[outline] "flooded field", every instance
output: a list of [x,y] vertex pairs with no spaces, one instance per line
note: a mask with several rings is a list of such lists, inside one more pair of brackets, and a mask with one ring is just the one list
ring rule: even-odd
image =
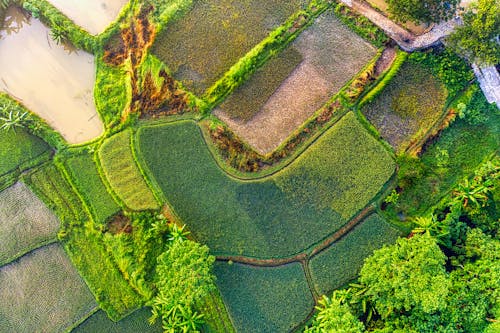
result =
[[90,33],[96,35],[104,31],[107,26],[117,17],[121,9],[129,0],[47,0],[49,2],[77,24]]
[[93,56],[80,50],[69,50],[51,40],[48,28],[39,21],[32,18],[28,20],[19,9],[12,7],[7,12],[3,28],[0,32],[0,89],[20,101],[29,109],[44,119],[71,144],[83,143],[100,135],[103,130],[102,122],[97,114],[93,98],[93,88],[95,80],[95,68]]

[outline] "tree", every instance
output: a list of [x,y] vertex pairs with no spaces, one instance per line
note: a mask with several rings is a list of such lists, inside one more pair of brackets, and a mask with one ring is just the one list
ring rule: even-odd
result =
[[387,0],[388,10],[395,19],[402,22],[411,21],[417,24],[424,23],[440,22],[444,20],[448,20],[454,16],[459,0]]
[[500,63],[500,42],[498,38],[500,30],[500,0],[478,0],[476,3],[472,4],[466,12],[462,15],[463,25],[455,29],[454,33],[447,38],[447,45],[457,53],[467,58],[472,62],[477,62],[483,65],[494,65]]
[[215,278],[211,272],[215,258],[209,254],[209,248],[184,238],[182,231],[178,237],[174,238],[169,248],[157,258],[158,264],[156,268],[157,280],[156,286],[158,291],[152,302],[152,321],[162,317],[162,326],[166,332],[196,332],[202,322],[202,315],[195,310],[194,306],[215,288],[214,282]]
[[6,113],[6,117],[0,117],[0,122],[2,122],[0,129],[7,131],[11,129],[15,131],[15,127],[24,127],[24,123],[28,114],[27,112],[21,112],[20,110],[16,110],[14,103],[9,101],[9,102],[3,105],[0,105],[0,114]]
[[325,295],[318,303],[320,304],[315,308],[319,311],[313,323],[310,327],[306,328],[305,333],[361,333],[365,331],[364,326],[352,313],[348,305],[344,304],[343,293],[342,291],[335,291],[331,299]]

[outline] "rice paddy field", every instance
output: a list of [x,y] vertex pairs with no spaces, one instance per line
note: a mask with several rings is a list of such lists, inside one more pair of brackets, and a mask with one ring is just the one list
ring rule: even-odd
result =
[[145,307],[134,312],[125,318],[117,322],[112,322],[105,313],[101,309],[87,319],[73,330],[71,331],[74,333],[100,333],[104,332],[109,333],[135,333],[139,332],[144,333],[162,333],[161,325],[157,322],[154,326],[148,323],[148,319],[151,315],[151,310]]
[[14,185],[0,192],[0,245],[0,266],[5,264],[44,244],[55,241],[59,227],[59,222],[53,212],[46,207],[42,201],[34,194],[29,189],[25,184],[19,182]]
[[0,307],[0,331],[6,333],[29,332],[61,332],[72,327],[76,323],[82,319],[97,306],[95,299],[74,267],[71,263],[60,245],[54,244],[43,247],[24,256],[18,260],[0,268],[0,297],[2,301]]
[[152,52],[169,67],[175,78],[183,83],[185,87],[200,95],[220,78],[226,71],[259,42],[305,4],[305,0],[292,0],[288,1],[272,0],[245,0],[241,1],[223,0],[209,0],[205,1],[195,1],[192,8],[183,16],[168,24],[164,30],[157,36]]
[[395,150],[401,151],[408,147],[412,140],[419,139],[431,128],[445,111],[446,102],[448,95],[446,88],[437,78],[432,75],[431,71],[420,64],[411,61],[407,61],[389,84],[385,87],[384,92],[374,101],[366,105],[362,111],[367,118],[377,129],[382,137],[393,146]]
[[142,127],[137,134],[138,151],[149,173],[158,184],[175,212],[189,228],[197,240],[207,244],[215,254],[232,254],[263,258],[284,257],[298,253],[339,229],[355,214],[370,202],[393,174],[395,165],[388,152],[362,127],[353,114],[349,113],[294,162],[282,171],[270,177],[255,181],[242,181],[229,176],[217,164],[205,143],[197,125],[190,121],[186,121]]

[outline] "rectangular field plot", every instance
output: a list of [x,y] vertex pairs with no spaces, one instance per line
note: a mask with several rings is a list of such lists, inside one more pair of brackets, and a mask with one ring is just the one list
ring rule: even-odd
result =
[[35,18],[26,18],[20,10],[11,6],[7,15],[8,24],[0,32],[0,67],[2,71],[2,78],[0,82],[0,90],[19,100],[29,109],[38,115],[57,131],[71,144],[86,142],[100,135],[103,130],[103,125],[97,113],[93,98],[93,88],[95,80],[95,71],[94,56],[81,50],[70,52],[50,38],[50,30]]
[[328,294],[335,289],[347,283],[356,277],[363,264],[365,258],[369,256],[376,249],[380,248],[385,244],[393,243],[401,233],[396,229],[387,223],[383,218],[376,214],[373,214],[368,217],[342,238],[333,244],[327,249],[313,257],[310,262],[310,266],[311,274],[315,289],[320,294]]
[[141,128],[138,132],[139,155],[144,161],[145,168],[156,180],[174,210],[199,242],[206,243],[215,254],[238,254],[262,258],[289,256],[298,253],[323,239],[343,226],[353,214],[367,205],[394,172],[394,162],[382,146],[364,130],[351,112],[303,153],[300,158],[275,175],[260,180],[242,181],[231,177],[218,166],[205,143],[197,125],[189,120]]
[[100,310],[93,315],[72,331],[72,333],[148,333],[162,333],[163,331],[159,322],[154,325],[149,325],[148,318],[151,317],[151,310],[147,308],[143,308],[134,312],[125,318],[117,322],[114,322],[109,319],[105,312]]
[[182,17],[171,23],[159,34],[153,47],[153,53],[167,64],[176,79],[182,81],[187,88],[200,95],[227,71],[234,64],[264,38],[275,28],[281,24],[292,14],[301,8],[306,0],[246,0],[240,1],[224,0],[195,1],[192,9]]
[[154,209],[158,208],[159,206],[136,164],[131,149],[131,130],[126,130],[106,140],[101,147],[99,151],[99,156],[102,167],[111,186],[118,196],[128,208],[135,210]]
[[[263,73],[275,73],[279,68],[274,64],[280,60],[272,60],[261,68],[248,82],[237,89],[215,113],[219,117],[230,125],[233,130],[259,152],[263,155],[274,150],[299,126],[317,110],[322,106],[365,66],[376,54],[375,48],[340,22],[331,9],[323,14],[289,46],[289,49],[275,57],[293,65],[289,55],[292,50],[299,53],[303,60],[277,88],[272,95],[267,94],[269,81],[262,80]],[[253,91],[264,93],[257,99],[249,103],[240,97]],[[246,113],[242,113],[239,109],[246,109]],[[275,79],[281,77],[276,75]]]
[[363,107],[362,112],[367,118],[378,130],[383,138],[391,144],[398,151],[406,148],[414,138],[422,137],[440,117],[444,111],[447,95],[447,90],[439,80],[433,76],[430,70],[419,64],[407,61],[392,80],[375,100]]
[[90,209],[92,214],[97,222],[104,223],[106,219],[120,210],[120,208],[108,192],[99,175],[94,161],[91,154],[85,154],[68,159],[65,164],[66,168],[77,188],[81,193]]
[[17,183],[11,187],[0,192],[0,266],[18,257],[43,244],[51,241],[55,241],[59,227],[59,221],[51,211],[22,183]]
[[90,33],[96,35],[104,31],[107,26],[117,17],[122,7],[130,1],[128,0],[57,0],[46,0],[50,3],[78,25],[85,29]]
[[54,244],[39,249],[24,256],[17,261],[0,268],[0,332],[7,333],[30,332],[63,332],[83,318],[98,305],[87,287],[70,262],[60,245]]
[[237,332],[255,332],[264,333],[289,332],[304,321],[313,309],[314,305],[312,294],[308,287],[303,268],[298,262],[277,267],[256,267],[235,263],[217,262],[215,266],[215,273],[218,285],[224,301],[227,306],[234,325]]
[[[30,162],[39,158],[45,153],[48,154],[50,148],[44,141],[37,137],[30,134],[25,130],[21,128],[17,128],[14,130],[0,130],[0,176],[1,176],[15,169],[24,169],[24,166],[30,166]],[[0,126],[4,123],[0,120]]]

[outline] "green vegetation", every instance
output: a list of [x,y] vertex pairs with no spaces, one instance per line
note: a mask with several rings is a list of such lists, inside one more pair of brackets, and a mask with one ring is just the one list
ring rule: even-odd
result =
[[241,254],[257,257],[282,257],[297,253],[319,241],[345,224],[348,218],[367,205],[394,172],[394,163],[388,153],[364,129],[357,121],[354,115],[350,114],[327,132],[297,160],[278,174],[265,179],[253,181],[241,181],[230,177],[217,165],[204,141],[195,123],[186,121],[143,127],[138,131],[138,151],[149,171],[178,215],[187,226],[197,240],[209,246],[215,254]]
[[66,169],[75,187],[82,197],[84,203],[88,206],[92,216],[96,222],[104,223],[109,217],[117,213],[121,209],[119,207],[108,192],[99,175],[92,153],[84,152],[83,154],[67,159],[64,163]]
[[473,2],[464,14],[462,15],[463,25],[456,28],[453,33],[447,39],[447,45],[457,53],[467,58],[472,62],[478,62],[481,64],[495,65],[500,63],[500,46],[498,42],[498,36],[500,28],[500,2],[497,0],[478,0]]
[[311,275],[316,290],[321,294],[327,294],[355,279],[365,259],[375,250],[388,243],[392,243],[398,236],[400,232],[390,225],[382,218],[377,214],[372,214],[363,221],[345,236],[325,250],[312,258],[310,262]]
[[1,266],[19,257],[30,251],[43,245],[55,241],[59,227],[59,222],[50,210],[22,183],[18,183],[0,193],[0,244],[2,244],[0,251],[0,266]]
[[388,10],[395,19],[402,22],[411,21],[417,24],[419,24],[423,22],[428,23],[436,22],[437,23],[453,18],[457,7],[460,1],[458,0],[423,0],[419,1],[407,0],[387,0]]
[[118,197],[122,200],[125,206],[133,210],[158,209],[159,205],[143,177],[135,161],[131,146],[131,130],[125,130],[104,141],[98,152],[99,158],[106,178]]
[[2,301],[0,307],[0,332],[47,332],[64,331],[82,319],[97,306],[89,290],[68,259],[61,246],[56,244],[46,246],[24,256],[17,261],[0,268],[0,297]]
[[226,0],[213,0],[209,1],[196,1],[192,9],[183,16],[170,23],[157,37],[152,52],[168,65],[176,79],[180,80],[188,89],[192,89],[196,94],[201,94],[214,83],[234,64],[257,44],[268,35],[270,31],[284,22],[287,18],[301,7],[303,0],[284,1],[272,0],[244,1],[236,3]]
[[148,324],[148,319],[151,314],[149,308],[143,308],[134,312],[120,321],[116,322],[111,321],[107,316],[106,313],[101,310],[98,311],[72,331],[72,333],[100,333],[104,332],[109,333],[135,333],[139,332],[144,333],[162,333],[161,324],[152,325]]
[[220,106],[224,112],[233,118],[238,118],[247,121],[260,111],[265,102],[272,96],[275,91],[297,66],[303,60],[301,55],[294,47],[289,47],[278,56],[274,58],[272,58],[247,81],[233,92]]
[[383,138],[389,142],[398,152],[405,149],[412,143],[422,138],[443,114],[447,97],[447,91],[444,85],[425,67],[417,63],[409,61],[401,66],[399,71],[386,86],[383,93],[376,99],[363,107],[362,112],[377,129]]
[[228,308],[237,332],[267,332],[271,333],[288,331],[300,324],[312,310],[314,306],[312,295],[308,287],[304,273],[299,263],[288,264],[280,267],[254,267],[235,263],[217,262],[215,266],[215,273],[217,277],[217,283],[221,291],[224,300]]

